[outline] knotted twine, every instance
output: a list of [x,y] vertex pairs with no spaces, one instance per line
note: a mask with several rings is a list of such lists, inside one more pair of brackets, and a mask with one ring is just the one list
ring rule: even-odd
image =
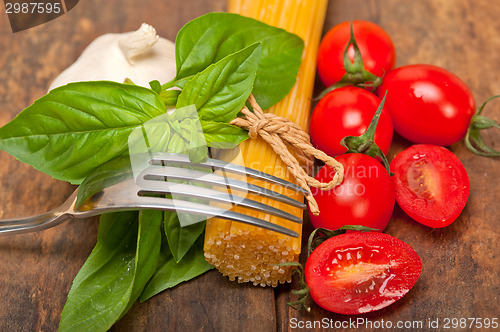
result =
[[[244,117],[237,117],[229,123],[247,130],[248,130],[250,139],[255,139],[259,137],[265,140],[280,157],[295,178],[299,186],[305,189],[308,193],[306,196],[310,210],[314,215],[318,215],[320,211],[317,203],[312,194],[310,187],[314,187],[324,190],[330,190],[342,182],[344,171],[343,165],[328,155],[312,146],[309,135],[293,122],[288,119],[281,117],[271,113],[264,113],[252,95],[248,98],[249,105],[253,108],[253,113],[245,105],[241,111]],[[320,160],[334,169],[335,173],[331,182],[321,182],[310,176],[300,165],[299,161],[306,165],[306,168],[311,169],[313,158]],[[295,155],[291,153],[286,144],[294,149]]]

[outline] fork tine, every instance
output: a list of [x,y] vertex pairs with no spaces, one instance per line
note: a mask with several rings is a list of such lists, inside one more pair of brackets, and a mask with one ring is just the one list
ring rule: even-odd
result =
[[180,183],[173,183],[151,179],[138,179],[137,184],[144,187],[139,191],[139,195],[150,194],[169,194],[195,198],[211,201],[216,201],[241,206],[273,215],[301,224],[303,219],[276,208],[241,196],[230,194],[226,192],[214,190],[209,188],[186,184]]
[[172,179],[190,181],[194,181],[207,184],[227,187],[234,189],[246,191],[282,202],[305,210],[306,206],[303,202],[298,201],[280,193],[249,183],[235,179],[222,176],[212,173],[183,168],[168,166],[164,166],[150,165],[145,171],[144,179],[149,180],[170,180]]
[[308,191],[297,185],[272,175],[239,165],[228,163],[215,159],[208,158],[205,162],[197,163],[192,163],[187,155],[172,153],[154,153],[151,159],[151,164],[156,165],[160,164],[164,165],[169,164],[176,164],[197,166],[210,168],[227,171],[232,173],[244,175],[274,183],[304,194],[308,194]]
[[[92,216],[103,213],[116,211],[145,209],[166,210],[199,215],[210,217],[216,217],[243,223],[263,228],[293,237],[299,237],[298,233],[287,228],[264,220],[229,210],[222,209],[209,205],[188,201],[165,198],[145,196],[137,196],[134,200],[129,202],[126,210],[122,207],[117,208],[115,205],[111,204],[116,202],[102,202],[105,204],[97,204],[92,210],[80,210],[75,212],[74,216],[79,218]],[[123,187],[123,183],[118,185],[115,190],[119,190]],[[104,200],[104,195],[100,197]]]

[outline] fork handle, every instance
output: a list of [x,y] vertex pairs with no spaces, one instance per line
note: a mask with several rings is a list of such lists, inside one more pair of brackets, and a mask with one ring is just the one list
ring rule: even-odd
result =
[[72,215],[66,212],[50,211],[45,213],[37,215],[22,218],[18,218],[6,219],[0,220],[0,235],[14,234],[18,234],[32,232],[42,230],[53,227],[62,223],[66,221],[73,219]]

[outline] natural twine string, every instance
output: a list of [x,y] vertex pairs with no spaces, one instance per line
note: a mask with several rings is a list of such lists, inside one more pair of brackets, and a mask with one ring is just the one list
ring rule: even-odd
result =
[[[310,187],[314,187],[324,190],[329,190],[341,183],[343,179],[344,170],[343,165],[320,150],[315,148],[311,145],[309,135],[293,122],[285,118],[269,113],[264,113],[252,95],[251,94],[248,100],[253,109],[253,113],[245,105],[241,112],[245,117],[237,117],[229,123],[249,131],[249,137],[253,139],[260,137],[264,139],[280,157],[290,170],[292,174],[297,180],[297,184],[308,191],[307,198],[311,212],[315,215],[319,215],[319,207],[311,192]],[[308,175],[297,159],[309,168],[312,164],[313,157],[324,162],[335,170],[335,173],[332,180],[327,183],[321,182]],[[287,144],[293,148],[295,152],[295,156],[288,149]]]

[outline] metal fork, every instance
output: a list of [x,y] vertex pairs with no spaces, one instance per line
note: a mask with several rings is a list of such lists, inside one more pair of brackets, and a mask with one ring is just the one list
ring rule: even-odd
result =
[[[268,213],[296,223],[302,223],[302,219],[274,207],[240,196],[234,195],[233,191],[247,191],[253,194],[269,198],[304,210],[307,205],[292,198],[263,187],[226,176],[223,173],[231,173],[250,177],[287,188],[304,194],[308,193],[303,188],[274,176],[249,168],[210,158],[200,163],[191,163],[187,155],[168,153],[154,153],[149,160],[147,168],[135,179],[131,177],[109,186],[92,195],[80,206],[76,208],[77,195],[78,189],[60,206],[48,212],[38,215],[26,217],[0,220],[0,234],[16,234],[36,231],[50,228],[75,218],[85,218],[110,212],[147,209],[175,211],[182,213],[201,215],[208,217],[216,217],[252,225],[298,238],[297,233],[287,228],[255,217],[210,205],[188,200],[193,197],[197,200],[222,202]],[[230,193],[202,186],[198,184],[230,188]],[[181,183],[168,182],[173,179],[184,181]],[[223,175],[212,173],[216,170],[222,171]],[[193,167],[205,169],[212,172],[204,172]],[[165,195],[173,195],[175,198],[165,198]]]

